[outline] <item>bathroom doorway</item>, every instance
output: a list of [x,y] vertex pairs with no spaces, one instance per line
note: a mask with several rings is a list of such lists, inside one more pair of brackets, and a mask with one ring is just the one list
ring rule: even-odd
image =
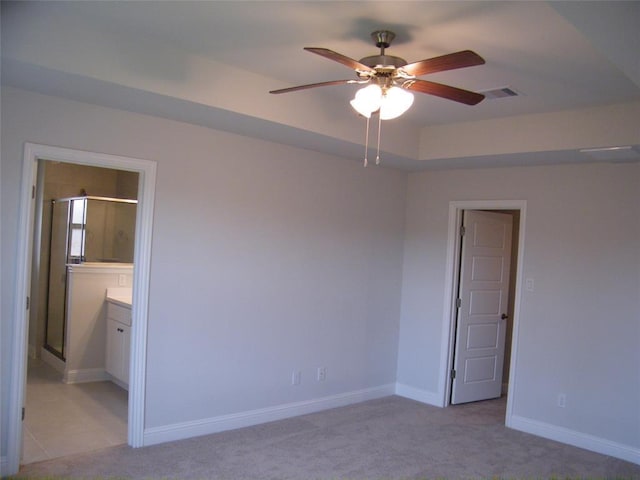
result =
[[136,172],[38,159],[31,283],[31,301],[28,342],[28,360],[22,458],[24,464],[119,444],[127,443],[128,394],[105,370],[106,326],[104,298],[107,286],[131,291],[139,174]]
[[40,159],[44,159],[66,163],[101,167],[138,173],[138,204],[136,214],[134,257],[135,269],[132,280],[132,303],[130,337],[130,355],[127,428],[127,444],[133,448],[144,446],[144,432],[147,340],[151,251],[156,175],[157,165],[155,161],[44,145],[26,142],[24,146],[20,192],[16,259],[17,263],[11,341],[11,358],[9,367],[10,385],[6,410],[8,416],[6,470],[11,475],[19,471],[23,442],[23,411],[25,407],[28,349],[28,338],[33,247],[40,237],[34,230],[36,214],[35,202],[38,164]]

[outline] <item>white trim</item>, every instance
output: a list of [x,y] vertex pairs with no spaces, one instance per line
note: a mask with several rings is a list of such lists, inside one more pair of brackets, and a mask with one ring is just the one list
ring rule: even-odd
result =
[[110,380],[110,377],[103,368],[93,368],[89,369],[80,369],[65,371],[63,378],[63,383],[69,384],[82,383],[101,381],[106,381]]
[[85,263],[83,264],[68,264],[68,271],[77,274],[93,274],[97,273],[102,274],[118,274],[124,272],[131,273],[135,264],[125,264],[103,263]]
[[440,365],[445,367],[440,369],[438,384],[441,406],[449,405],[451,383],[449,379],[453,361],[452,340],[455,336],[455,323],[452,317],[456,300],[455,289],[458,282],[458,271],[456,267],[459,261],[460,239],[459,230],[462,223],[462,208],[455,207],[452,201],[449,206],[449,219],[448,226],[444,297],[443,304],[443,325],[442,329]]
[[457,249],[459,250],[458,228],[459,228],[462,210],[520,210],[518,248],[512,341],[505,422],[508,426],[509,419],[513,414],[513,407],[512,403],[516,386],[516,380],[515,375],[517,363],[522,280],[523,274],[522,270],[525,246],[526,216],[526,200],[478,200],[474,201],[450,201],[449,206],[449,216],[445,279],[445,289],[442,330],[440,365],[445,367],[440,369],[439,380],[439,395],[443,406],[449,405],[450,388],[449,373],[452,367],[453,358],[452,345],[454,336],[453,313],[455,282],[457,281],[456,264]]
[[415,388],[404,384],[397,383],[395,391],[396,395],[411,399],[423,403],[438,407],[443,407],[441,396],[436,392],[432,392]]
[[8,431],[8,444],[5,475],[16,474],[19,469],[22,440],[21,410],[24,403],[28,333],[28,315],[25,306],[26,297],[30,294],[30,278],[34,215],[34,203],[31,197],[31,190],[36,180],[38,159],[42,159],[139,172],[135,243],[133,285],[132,335],[130,373],[131,383],[134,387],[129,390],[128,444],[134,447],[143,446],[145,397],[146,350],[151,244],[156,177],[156,162],[147,160],[34,144],[25,142],[19,205],[17,240],[15,288],[10,382],[7,410],[9,414]]
[[109,381],[113,383],[124,390],[129,390],[129,385],[125,383],[108,373],[106,373],[107,379]]
[[41,360],[49,366],[56,370],[60,374],[64,375],[65,367],[66,366],[65,361],[54,355],[44,347],[41,347]]
[[382,386],[345,393],[306,401],[291,403],[260,409],[198,420],[179,423],[163,426],[145,429],[145,446],[177,440],[216,433],[229,430],[246,427],[320,411],[393,395],[395,391],[394,383]]
[[30,281],[34,210],[35,201],[31,198],[32,186],[36,184],[37,160],[30,145],[26,143],[24,151],[18,224],[18,235],[16,249],[16,270],[13,323],[12,354],[10,364],[10,383],[7,410],[9,415],[7,433],[7,470],[2,475],[11,475],[18,472],[22,447],[22,426],[21,413],[24,402],[26,386],[26,379],[28,332],[28,311],[25,307],[26,298],[30,295]]
[[640,449],[627,445],[603,439],[598,437],[573,430],[530,419],[516,415],[512,415],[507,423],[507,427],[556,441],[592,451],[602,454],[614,457],[640,465]]

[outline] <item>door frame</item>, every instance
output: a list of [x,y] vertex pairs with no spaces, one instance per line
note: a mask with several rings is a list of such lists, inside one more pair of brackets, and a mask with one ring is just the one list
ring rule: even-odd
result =
[[137,172],[139,176],[134,255],[132,326],[130,376],[128,396],[128,444],[133,447],[143,446],[144,436],[147,329],[152,230],[156,179],[156,162],[142,159],[76,150],[31,143],[25,143],[24,150],[19,202],[16,262],[17,260],[15,288],[9,398],[7,407],[9,411],[7,465],[9,475],[19,471],[23,432],[22,412],[26,391],[27,352],[29,321],[29,310],[25,303],[30,296],[32,251],[34,239],[35,205],[34,190],[37,183],[37,168],[39,159]]
[[462,211],[467,210],[516,210],[520,211],[516,277],[510,362],[506,416],[506,425],[509,426],[512,410],[512,400],[516,385],[515,373],[517,369],[519,324],[523,272],[522,269],[525,245],[526,200],[474,200],[470,201],[450,201],[449,206],[449,215],[445,278],[445,285],[442,338],[441,343],[441,364],[445,367],[440,371],[439,390],[442,394],[441,405],[445,407],[450,405],[451,384],[450,379],[450,373],[453,366],[454,345],[456,332],[456,304],[459,269],[461,238],[459,232],[462,221]]

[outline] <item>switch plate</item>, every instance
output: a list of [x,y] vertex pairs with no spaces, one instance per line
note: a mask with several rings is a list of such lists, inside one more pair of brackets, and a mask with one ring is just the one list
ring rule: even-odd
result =
[[565,408],[566,404],[566,394],[562,393],[561,392],[558,396],[557,403],[558,407],[563,408]]
[[530,292],[533,292],[535,288],[534,279],[532,278],[527,278],[525,281],[525,289]]
[[296,386],[300,385],[301,381],[301,371],[297,370],[292,373],[291,384],[295,386]]
[[118,285],[121,286],[126,286],[127,283],[127,279],[125,274],[119,274],[118,279]]

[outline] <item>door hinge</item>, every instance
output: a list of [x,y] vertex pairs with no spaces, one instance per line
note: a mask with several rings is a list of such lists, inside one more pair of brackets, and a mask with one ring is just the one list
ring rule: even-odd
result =
[[457,370],[453,369],[451,371],[451,379],[455,379],[456,377],[456,371]]
[[30,306],[30,298],[28,295],[26,298],[26,309],[29,310]]
[[25,409],[26,408],[22,407],[21,416],[21,420],[24,421],[25,419]]
[[456,307],[459,308],[461,307],[461,298],[457,298],[456,301]]
[[460,228],[460,235],[461,237],[465,235],[466,231],[465,227],[463,226],[465,225],[461,225]]
[[32,199],[35,199],[35,195],[36,189],[35,185],[32,185]]

